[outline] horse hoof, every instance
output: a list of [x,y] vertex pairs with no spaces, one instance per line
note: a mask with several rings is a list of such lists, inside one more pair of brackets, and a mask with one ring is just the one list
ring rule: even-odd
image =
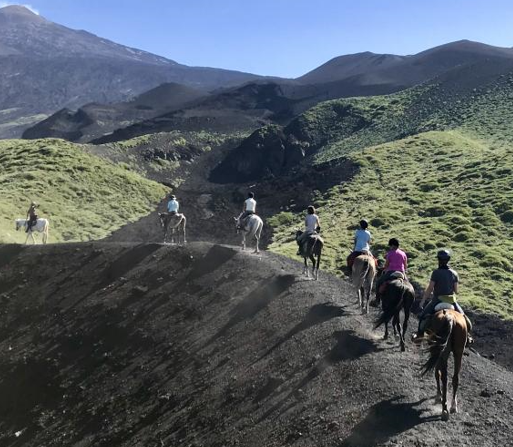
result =
[[406,350],[404,345],[401,345],[401,352],[405,352]]
[[442,413],[442,417],[441,415],[442,421],[448,421],[449,419],[449,412],[446,410],[445,409]]
[[457,407],[451,407],[450,412],[452,414],[454,414],[458,412],[458,411]]

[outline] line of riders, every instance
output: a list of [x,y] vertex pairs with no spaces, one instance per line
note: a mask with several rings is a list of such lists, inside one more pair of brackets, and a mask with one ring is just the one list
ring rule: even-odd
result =
[[[418,344],[422,341],[431,316],[438,310],[451,308],[464,316],[469,332],[472,327],[471,322],[457,301],[459,278],[458,273],[448,265],[452,254],[444,249],[437,252],[438,269],[433,270],[419,306],[421,310],[418,329],[412,340]],[[395,279],[400,278],[409,283],[406,273],[408,266],[408,258],[406,253],[400,249],[400,241],[396,238],[391,238],[388,243],[389,250],[386,254],[384,266],[381,266],[379,260],[372,255],[371,246],[372,236],[368,228],[367,220],[361,220],[354,236],[354,245],[353,250],[347,259],[347,267],[350,272],[355,259],[361,255],[369,255],[375,260],[377,270],[381,273],[376,283],[376,296],[371,304],[377,308],[389,282]],[[321,229],[319,216],[313,206],[308,206],[304,222],[305,229],[296,236],[298,247],[297,255],[303,255],[308,241],[319,234]],[[240,228],[244,228],[249,217],[256,213],[257,203],[253,192],[249,192],[247,198],[244,202],[242,211],[238,218]],[[173,194],[167,206],[168,213],[173,214],[178,213],[179,205]],[[472,338],[469,334],[467,343],[472,343]],[[432,298],[427,306],[423,306],[432,295]]]

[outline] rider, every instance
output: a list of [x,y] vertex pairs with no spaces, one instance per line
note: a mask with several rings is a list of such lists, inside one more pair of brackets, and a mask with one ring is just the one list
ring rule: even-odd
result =
[[36,203],[32,201],[28,211],[27,214],[27,227],[26,232],[28,233],[32,227],[36,224],[38,219],[37,210],[37,203]]
[[[470,332],[472,326],[470,321],[459,304],[456,300],[456,295],[458,291],[459,277],[456,271],[451,268],[448,264],[451,258],[450,252],[444,249],[437,252],[438,268],[432,272],[429,284],[426,288],[419,307],[422,309],[425,302],[433,292],[433,298],[430,302],[423,310],[419,318],[419,325],[417,333],[414,337],[414,341],[418,342],[422,341],[427,321],[427,317],[435,313],[435,307],[442,302],[451,304],[455,310],[464,316],[467,324],[468,332]],[[472,343],[472,339],[469,334],[468,340]]]
[[388,245],[390,249],[386,255],[386,260],[383,274],[378,279],[376,283],[376,295],[375,304],[379,303],[380,299],[380,288],[382,284],[391,279],[394,273],[399,272],[405,277],[408,262],[406,253],[399,249],[400,244],[397,238],[391,238]]
[[355,258],[364,253],[370,253],[371,232],[367,229],[368,227],[368,223],[364,218],[359,222],[360,228],[356,230],[354,238],[354,245],[352,253],[347,257],[347,266],[350,271],[354,262]]
[[242,212],[239,216],[239,220],[240,226],[243,226],[243,221],[248,217],[256,213],[256,205],[257,203],[253,196],[255,196],[253,192],[249,192],[248,194],[248,198],[244,201]]
[[312,234],[320,232],[320,222],[319,218],[315,212],[315,208],[310,205],[307,209],[307,213],[305,217],[305,230],[297,239],[297,243],[299,247],[297,254],[301,256],[301,249],[302,245]]
[[170,199],[167,205],[167,209],[169,214],[172,215],[177,214],[179,209],[179,204],[177,200],[176,199],[175,195],[170,195]]

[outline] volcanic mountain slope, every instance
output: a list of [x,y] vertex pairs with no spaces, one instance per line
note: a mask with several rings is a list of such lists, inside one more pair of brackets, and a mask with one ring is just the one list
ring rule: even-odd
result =
[[157,446],[161,445],[230,446],[340,446],[367,447],[399,444],[421,446],[474,444],[486,447],[509,443],[512,418],[513,377],[510,372],[472,353],[465,357],[460,389],[460,412],[448,423],[440,422],[440,407],[432,402],[435,386],[433,377],[419,378],[419,369],[424,357],[409,344],[407,353],[399,353],[396,340],[386,343],[370,327],[370,318],[356,313],[353,292],[345,282],[323,274],[317,283],[298,278],[299,264],[269,253],[256,257],[220,245],[194,244],[186,248],[156,245],[93,244],[25,248],[18,246],[1,246],[0,288],[4,311],[1,315],[0,345],[5,354],[0,365],[0,437],[4,446]]
[[496,47],[466,40],[462,40],[432,48],[410,56],[402,56],[390,54],[378,54],[367,52],[341,56],[333,59],[297,79],[300,82],[308,84],[323,84],[348,79],[353,79],[361,85],[376,85],[380,84],[405,88],[424,82],[449,70],[464,65],[469,65],[493,59],[513,59],[513,49]]
[[[212,179],[216,181],[250,181],[260,179],[266,175],[282,175],[304,161],[309,164],[314,156],[316,161],[327,161],[344,156],[356,150],[427,131],[449,129],[461,126],[478,127],[491,119],[495,124],[504,113],[512,114],[507,98],[511,96],[513,73],[513,60],[498,59],[493,61],[455,68],[425,84],[393,95],[343,99],[324,102],[302,114],[285,126],[267,126],[256,131],[213,172]],[[488,135],[493,134],[493,130],[489,130]],[[477,107],[481,102],[484,107]]]
[[10,6],[0,9],[0,97],[0,137],[18,136],[31,120],[41,121],[40,115],[52,113],[64,107],[75,108],[91,102],[107,103],[126,100],[166,82],[171,82],[211,89],[229,85],[235,85],[258,77],[256,76],[227,70],[189,67],[143,51],[123,46],[82,31],[73,30],[51,22],[21,6]]
[[[295,80],[265,80],[249,83],[241,87],[218,91],[208,98],[182,110],[163,114],[157,118],[146,120],[98,140],[103,142],[116,141],[150,133],[177,130],[198,130],[202,129],[222,131],[248,129],[252,130],[268,122],[286,124],[295,116],[320,102],[337,98],[389,94],[430,80],[452,70],[490,64],[497,68],[513,60],[513,50],[468,41],[459,41],[431,49],[413,56],[378,55],[371,53],[363,53],[336,58],[308,74]],[[57,136],[51,129],[37,127],[31,130],[32,137]]]
[[101,104],[93,103],[85,105],[74,112],[66,108],[59,111],[24,132],[22,137],[26,139],[49,138],[61,138],[75,142],[86,142],[130,124],[157,116],[163,113],[178,109],[202,97],[208,96],[207,92],[174,83],[167,83],[135,97],[131,101],[114,104]]

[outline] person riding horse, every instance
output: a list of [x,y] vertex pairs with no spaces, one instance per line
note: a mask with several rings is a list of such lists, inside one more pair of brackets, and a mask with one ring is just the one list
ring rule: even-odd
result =
[[298,250],[297,255],[301,255],[302,246],[310,237],[312,235],[316,233],[320,233],[320,222],[319,218],[315,212],[315,208],[312,206],[308,206],[307,211],[305,218],[305,231],[301,235],[296,238],[297,243],[299,247]]
[[388,281],[389,281],[395,277],[402,277],[406,280],[406,275],[405,273],[407,269],[408,260],[405,252],[399,249],[400,244],[398,239],[394,238],[391,238],[388,245],[390,249],[386,255],[386,261],[384,267],[384,271],[378,279],[376,283],[376,298],[372,305],[376,306],[380,301],[381,287]]
[[257,203],[254,197],[254,193],[249,191],[248,196],[243,205],[243,210],[239,217],[239,227],[243,229],[246,225],[248,217],[256,213],[256,207]]
[[170,195],[170,199],[167,205],[167,210],[170,215],[174,215],[178,213],[179,208],[179,204],[175,196],[176,195]]
[[[447,304],[447,308],[451,307],[465,318],[467,325],[468,332],[470,332],[472,325],[470,321],[459,304],[456,300],[456,295],[458,291],[459,277],[456,271],[451,268],[448,264],[451,258],[450,252],[444,249],[437,252],[438,268],[433,271],[428,285],[425,291],[419,307],[424,309],[419,317],[419,325],[418,330],[413,339],[416,343],[420,343],[423,339],[424,335],[430,316],[436,313],[436,307],[442,303]],[[431,295],[433,293],[433,298],[427,306],[423,308],[424,303]],[[469,344],[473,341],[469,334],[468,339]]]
[[370,248],[370,244],[372,237],[370,232],[368,229],[368,223],[364,218],[359,222],[360,228],[356,230],[354,238],[354,245],[353,250],[347,258],[347,265],[349,273],[351,274],[352,268],[354,261],[359,255],[364,254],[371,254]]
[[27,224],[26,233],[28,233],[34,225],[36,225],[38,219],[37,208],[37,203],[33,202],[31,202],[31,204],[27,213]]

